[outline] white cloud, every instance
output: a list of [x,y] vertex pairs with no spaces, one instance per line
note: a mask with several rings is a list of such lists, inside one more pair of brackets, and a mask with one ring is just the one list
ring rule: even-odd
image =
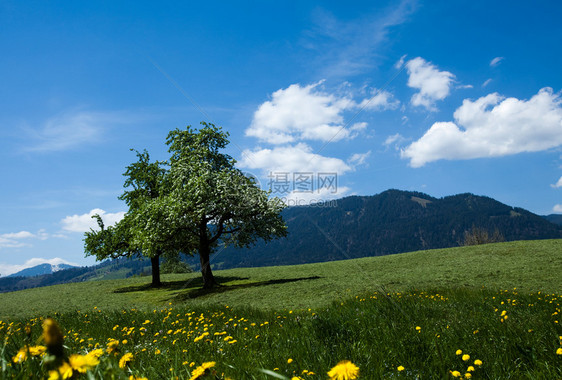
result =
[[14,273],[18,272],[24,269],[30,268],[35,266],[47,263],[48,264],[55,265],[66,264],[76,266],[80,265],[65,260],[60,258],[45,259],[41,258],[33,258],[28,260],[24,264],[18,265],[0,263],[0,276],[7,276]]
[[490,62],[490,67],[495,67],[499,65],[500,63],[504,58],[505,57],[494,57]]
[[351,133],[365,128],[367,123],[357,123],[350,127],[344,126],[344,112],[355,110],[377,110],[396,109],[400,103],[387,91],[372,90],[372,96],[358,103],[349,95],[337,95],[326,92],[321,89],[322,81],[310,85],[304,86],[297,84],[292,84],[288,88],[275,91],[272,95],[271,100],[262,103],[255,112],[250,126],[246,131],[246,136],[256,137],[260,140],[273,144],[284,144],[307,140],[312,140],[328,142],[354,138],[358,133]]
[[44,240],[48,238],[48,234],[43,230],[39,230],[38,232],[34,234],[28,231],[23,231],[12,233],[0,234],[0,248],[18,248],[22,247],[31,246],[31,244],[27,241],[30,239],[35,239]]
[[105,226],[109,226],[113,225],[119,221],[125,216],[125,212],[109,213],[101,209],[93,209],[88,213],[80,215],[74,214],[76,215],[66,216],[61,222],[63,231],[84,233],[92,229],[96,230],[99,228],[96,220],[91,217],[95,214],[100,215],[104,222]]
[[387,147],[389,147],[394,144],[394,149],[399,150],[400,149],[400,145],[406,141],[408,140],[400,134],[398,133],[397,133],[395,134],[387,137],[387,138],[383,144]]
[[561,188],[562,186],[562,177],[560,177],[560,178],[557,182],[556,184],[551,185],[552,187],[557,188]]
[[323,188],[312,192],[300,192],[292,191],[285,195],[272,194],[278,196],[287,206],[304,206],[313,204],[317,204],[318,206],[322,206],[323,202],[344,197],[350,192],[350,188],[338,186],[334,189]]
[[332,140],[339,140],[348,136],[349,132],[342,127],[343,120],[342,111],[352,107],[354,103],[352,99],[346,98],[341,98],[319,91],[318,87],[321,82],[302,87],[298,84],[294,84],[285,89],[280,89],[272,94],[272,99],[263,103],[254,114],[253,120],[250,127],[246,131],[246,135],[274,144],[283,144],[303,139],[327,141]]
[[393,94],[387,91],[374,89],[372,93],[372,97],[364,100],[359,103],[358,108],[362,109],[377,110],[393,110],[399,108],[400,102],[394,98]]
[[240,167],[251,169],[259,169],[266,175],[271,172],[289,173],[306,172],[332,172],[342,174],[353,169],[340,159],[322,156],[318,154],[313,153],[311,147],[304,143],[299,143],[293,147],[289,145],[267,149],[258,148],[254,150],[245,150],[242,154],[243,159],[239,163]]
[[487,86],[488,84],[492,82],[492,79],[490,78],[488,79],[484,82],[483,81],[482,88],[483,88]]
[[442,100],[448,96],[455,76],[451,73],[446,71],[439,71],[436,66],[426,61],[422,57],[417,57],[407,62],[406,67],[408,71],[409,77],[407,84],[409,87],[421,90],[412,96],[411,103],[415,106],[422,106],[430,110],[435,110],[434,104],[436,100]]
[[553,212],[558,213],[562,213],[562,204],[556,204],[553,208]]
[[367,160],[370,156],[371,155],[371,151],[370,150],[365,153],[356,153],[351,156],[348,160],[349,164],[354,167],[359,166],[365,164]]
[[399,60],[395,63],[394,67],[397,69],[401,69],[403,67],[405,60],[405,59],[407,56],[407,54],[405,54],[401,56]]
[[496,93],[490,94],[475,101],[465,99],[462,105],[454,113],[455,122],[437,122],[418,140],[406,147],[401,153],[401,157],[410,159],[410,166],[419,167],[436,160],[445,159],[467,159],[502,156],[526,152],[533,152],[545,150],[562,145],[562,104],[559,94],[554,94],[550,88],[543,88],[529,100],[521,100],[514,98],[504,98]]

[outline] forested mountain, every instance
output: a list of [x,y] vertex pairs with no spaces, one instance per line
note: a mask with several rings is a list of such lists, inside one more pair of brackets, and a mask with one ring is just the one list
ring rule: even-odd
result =
[[558,225],[562,226],[562,214],[550,214],[542,217],[549,221]]
[[[490,198],[466,193],[442,198],[435,198],[423,193],[394,190],[389,190],[375,196],[352,196],[319,205],[289,207],[282,212],[289,232],[287,237],[267,243],[261,242],[248,249],[221,248],[210,258],[214,269],[300,264],[382,255],[428,249],[459,246],[464,243],[465,231],[479,230],[489,232],[491,236],[496,232],[508,241],[558,238],[562,238],[562,227],[524,209],[511,207]],[[150,261],[135,259],[130,260],[120,259],[105,262],[95,267],[65,269],[51,274],[32,277],[0,277],[0,292],[71,282],[99,279],[122,278],[150,272]],[[186,260],[198,271],[198,256]]]
[[562,228],[524,209],[511,207],[490,198],[466,193],[437,199],[424,193],[389,190],[375,196],[351,196],[320,206],[302,206],[287,208],[283,213],[289,232],[287,238],[266,243],[261,242],[249,249],[239,249],[227,248],[216,254],[212,261],[217,269],[245,266],[263,266],[297,264],[382,255],[426,249],[451,247],[463,244],[465,231],[469,231],[474,227],[488,231],[493,234],[496,229],[507,241],[558,238],[562,238]]

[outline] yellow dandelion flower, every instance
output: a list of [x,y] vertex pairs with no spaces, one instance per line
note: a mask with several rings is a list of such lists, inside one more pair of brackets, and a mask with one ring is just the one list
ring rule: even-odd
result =
[[470,359],[470,355],[466,354],[462,356],[462,360],[464,361],[468,361]]
[[292,363],[293,361],[292,357],[291,359],[290,357],[287,361],[288,364]]
[[86,354],[89,356],[91,356],[96,358],[100,358],[103,354],[103,350],[101,349],[95,349]]
[[119,361],[119,366],[120,368],[124,368],[128,366],[128,362],[129,364],[133,359],[133,354],[131,353],[126,353],[126,354],[122,356],[122,357]]
[[405,370],[404,366],[398,366],[397,369],[399,372],[404,371]]
[[468,366],[467,371],[467,372],[471,372],[475,371],[475,368],[472,366]]
[[20,363],[24,362],[27,358],[27,354],[28,350],[27,347],[22,347],[18,352],[13,358],[12,361],[15,363]]
[[466,372],[468,373],[465,373],[464,377],[465,379],[469,379],[472,378],[472,374],[470,372]]
[[110,354],[113,352],[117,350],[117,346],[118,346],[120,342],[118,340],[112,339],[107,343],[107,353]]
[[359,374],[359,368],[354,364],[347,360],[345,360],[340,362],[328,372],[328,376],[329,376],[331,380],[347,380],[351,379],[352,380],[358,378]]
[[29,347],[29,353],[33,356],[39,356],[46,352],[47,348],[47,347],[40,345],[35,346]]
[[477,359],[474,361],[474,365],[481,366],[483,364],[481,360]]
[[59,370],[49,371],[49,376],[48,380],[68,379],[72,377],[73,373],[72,367],[66,362],[65,362],[57,369]]
[[462,354],[462,350],[458,349],[456,352],[456,355],[461,355]]
[[194,380],[204,375],[207,370],[215,366],[216,362],[203,362],[202,365],[193,370],[191,374],[190,380]]
[[77,371],[81,373],[86,373],[90,369],[91,369],[99,364],[99,359],[92,355],[82,355],[74,354],[69,357],[69,362],[72,369]]
[[557,355],[562,355],[562,347],[560,348],[558,348],[556,352]]
[[450,372],[453,377],[461,377],[461,373],[458,371],[452,371]]

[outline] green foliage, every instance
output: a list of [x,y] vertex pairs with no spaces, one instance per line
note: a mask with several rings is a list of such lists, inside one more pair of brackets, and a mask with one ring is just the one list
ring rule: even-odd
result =
[[168,258],[161,264],[161,272],[164,274],[172,274],[189,273],[193,272],[192,268],[187,264],[177,258]]
[[237,247],[246,247],[258,239],[268,240],[286,235],[286,228],[280,214],[284,204],[277,198],[269,199],[269,194],[258,187],[254,182],[235,167],[235,160],[228,155],[220,152],[228,145],[228,134],[212,124],[202,123],[203,127],[198,130],[188,127],[184,130],[177,129],[169,133],[167,141],[171,155],[169,172],[167,176],[167,192],[164,196],[145,200],[133,217],[137,227],[133,231],[133,243],[143,251],[150,252],[154,250],[153,245],[158,242],[165,242],[171,251],[189,254],[199,253],[205,287],[212,287],[215,283],[209,264],[209,256],[220,243]]

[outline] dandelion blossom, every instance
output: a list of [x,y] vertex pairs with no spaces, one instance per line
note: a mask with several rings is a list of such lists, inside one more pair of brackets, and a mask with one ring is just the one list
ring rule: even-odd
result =
[[461,355],[462,354],[462,350],[458,349],[456,352],[456,355]]
[[133,354],[131,353],[126,353],[119,361],[119,367],[121,368],[125,368],[128,364],[130,362],[133,360]]
[[359,375],[359,368],[354,364],[347,360],[345,360],[340,362],[328,372],[328,376],[329,376],[331,380],[350,380],[357,379]]
[[482,365],[482,361],[478,359],[477,358],[474,362],[475,365],[480,366]]
[[205,362],[194,370],[193,370],[191,374],[190,380],[194,380],[199,378],[204,375],[207,370],[215,366],[216,362]]
[[470,355],[466,354],[462,356],[462,360],[464,361],[468,361],[470,359]]
[[556,352],[557,355],[562,355],[562,347],[560,348],[558,348]]
[[399,372],[404,371],[405,367],[404,369],[404,366],[398,366],[397,369]]
[[27,358],[27,347],[22,347],[18,352],[12,359],[14,363],[20,363],[24,362]]
[[99,359],[92,355],[82,355],[74,354],[69,357],[69,362],[72,369],[77,371],[80,373],[86,373],[90,369],[91,369],[99,364]]
[[47,347],[40,345],[35,346],[29,347],[29,353],[33,356],[39,356],[46,352],[47,348]]
[[65,362],[57,369],[59,370],[49,371],[49,376],[48,380],[69,379],[72,377],[73,373],[72,367],[66,362]]

